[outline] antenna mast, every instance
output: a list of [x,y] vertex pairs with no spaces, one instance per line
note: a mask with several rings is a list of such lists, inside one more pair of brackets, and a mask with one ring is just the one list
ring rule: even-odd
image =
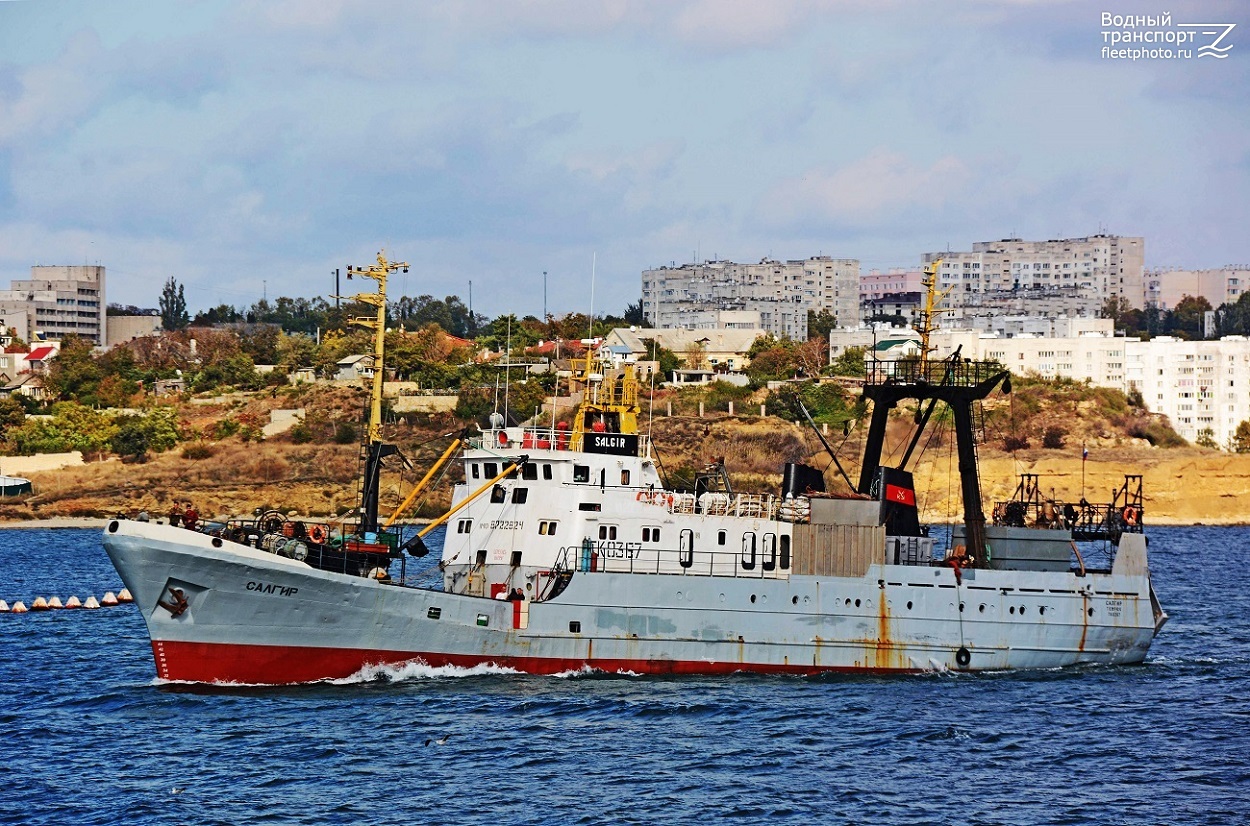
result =
[[935,318],[942,312],[947,312],[951,310],[940,310],[936,308],[936,304],[944,299],[954,286],[938,294],[936,287],[938,272],[943,260],[939,258],[924,266],[923,271],[922,285],[925,289],[925,306],[920,312],[921,319],[919,326],[915,328],[921,337],[921,365],[928,365],[930,353],[935,349],[930,346],[930,335],[936,328]]
[[384,343],[386,319],[386,285],[389,274],[401,269],[406,274],[409,265],[405,262],[389,262],[382,251],[377,256],[377,264],[366,267],[347,266],[347,277],[349,281],[354,275],[373,279],[379,283],[377,293],[357,294],[351,298],[356,301],[377,307],[376,318],[366,317],[353,318],[350,323],[374,331],[373,376],[367,437],[367,442],[381,442],[381,421],[382,391],[384,371]]

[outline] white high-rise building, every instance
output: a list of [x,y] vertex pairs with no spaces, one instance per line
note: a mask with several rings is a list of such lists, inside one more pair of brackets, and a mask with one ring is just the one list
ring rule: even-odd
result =
[[946,306],[996,308],[1045,313],[1052,307],[1057,312],[1097,315],[1108,297],[1122,296],[1134,307],[1143,305],[1144,238],[1100,234],[1088,237],[1042,241],[1026,241],[1016,238],[974,243],[972,252],[930,252],[923,255],[924,263],[942,260],[938,275],[938,289],[949,291]]
[[712,261],[646,270],[642,274],[642,309],[647,320],[657,328],[699,329],[719,318],[743,318],[745,313],[758,314],[760,330],[800,340],[807,337],[807,311],[828,310],[844,325],[857,324],[859,315],[859,260],[818,256],[801,260],[780,261],[765,259],[756,264],[740,264],[728,261]]
[[47,339],[60,339],[72,334],[101,346],[105,344],[106,323],[105,266],[40,266],[32,266],[30,280],[13,280],[9,290],[0,290],[0,318],[6,326],[15,328],[23,338],[28,340],[37,334]]

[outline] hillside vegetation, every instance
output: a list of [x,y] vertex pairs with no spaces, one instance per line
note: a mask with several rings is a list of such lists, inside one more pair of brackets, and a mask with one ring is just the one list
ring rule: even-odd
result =
[[[256,506],[322,516],[342,515],[355,504],[359,471],[359,421],[365,395],[361,389],[304,386],[194,399],[144,412],[173,422],[178,438],[172,447],[123,457],[103,446],[90,453],[87,466],[32,474],[36,493],[0,504],[0,520],[166,512],[173,501],[193,500],[202,513],[218,516],[250,514]],[[979,447],[986,500],[1009,497],[1020,472],[1043,472],[1060,496],[1079,495],[1082,470],[1086,492],[1100,498],[1123,481],[1123,473],[1145,473],[1149,510],[1154,517],[1209,520],[1250,518],[1250,493],[1239,480],[1250,477],[1250,458],[1184,445],[1165,420],[1131,404],[1122,394],[1073,382],[1051,382],[1015,377],[1012,395],[996,393],[985,404],[983,439]],[[785,461],[809,461],[825,469],[831,490],[847,488],[818,439],[788,404],[786,391],[749,390],[716,383],[710,387],[659,391],[641,418],[643,430],[651,430],[662,467],[675,483],[721,457],[739,489],[776,490]],[[463,423],[453,415],[404,414],[388,424],[386,438],[399,444],[413,469],[392,460],[382,493],[382,512],[388,516]],[[855,391],[830,383],[797,386],[797,391],[853,481],[857,481],[866,416]],[[949,417],[938,412],[917,449],[917,494],[931,519],[958,512],[958,483]],[[901,456],[914,430],[914,410],[903,406],[892,415],[886,446],[886,463]],[[439,481],[414,515],[435,516],[450,503],[451,484],[461,478],[454,465]],[[259,434],[272,409],[303,408],[305,421],[279,436],[264,438]],[[1178,493],[1182,481],[1192,491],[1193,475],[1222,482],[1222,491],[1209,497],[1211,514]],[[75,407],[68,417],[102,416],[99,412]],[[59,433],[55,414],[43,427]],[[1081,462],[1082,446],[1090,451],[1089,462]]]

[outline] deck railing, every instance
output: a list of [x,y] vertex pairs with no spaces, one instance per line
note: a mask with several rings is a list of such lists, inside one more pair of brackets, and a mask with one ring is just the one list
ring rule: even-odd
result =
[[913,358],[896,360],[871,360],[866,363],[865,385],[904,384],[924,384],[968,387],[978,385],[1007,369],[1000,363],[995,361],[977,361],[923,360]]
[[652,575],[656,574],[751,579],[789,579],[793,559],[789,542],[790,537],[786,536],[784,543],[778,542],[768,549],[758,544],[753,553],[729,550],[667,549],[651,551],[639,551],[633,556],[613,554],[618,552],[588,543],[562,548],[555,570],[582,573],[620,573]]
[[[573,439],[573,431],[552,426],[530,427],[490,428],[482,431],[479,436],[470,437],[467,441],[469,448],[499,451],[507,451],[549,449],[564,451],[577,449]],[[651,456],[651,440],[649,434],[635,434],[638,444],[638,456],[647,457]],[[610,436],[624,436],[625,434],[606,433]]]

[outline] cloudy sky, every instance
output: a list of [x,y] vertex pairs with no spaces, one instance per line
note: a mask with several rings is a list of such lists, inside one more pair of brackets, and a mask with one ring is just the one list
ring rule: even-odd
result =
[[[917,265],[922,253],[1005,237],[1054,238],[1106,232],[1146,236],[1147,266],[1202,268],[1250,261],[1250,4],[1236,2],[775,0],[396,0],[205,0],[201,2],[0,2],[0,289],[36,264],[104,264],[110,301],[153,306],[167,275],[183,282],[193,311],[222,303],[245,307],[261,297],[330,295],[335,266],[369,263],[380,247],[413,265],[391,293],[469,296],[480,313],[542,314],[545,270],[550,313],[590,310],[593,260],[596,312],[619,311],[639,297],[642,268],[716,257],[741,261],[826,255],[860,258],[864,270]],[[1107,59],[1101,15],[1168,12],[1177,23],[1234,23],[1226,58]]]

